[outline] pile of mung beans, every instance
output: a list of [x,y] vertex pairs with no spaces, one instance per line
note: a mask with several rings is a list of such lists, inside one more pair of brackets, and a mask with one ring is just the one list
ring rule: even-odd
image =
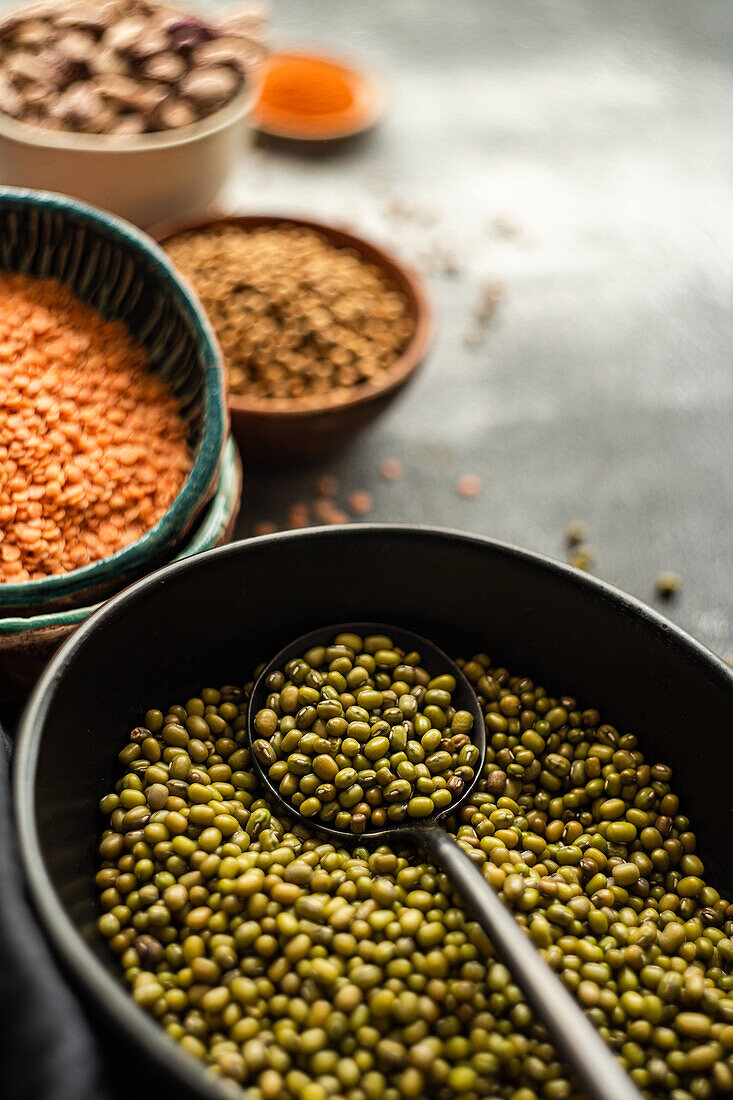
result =
[[421,819],[448,808],[474,778],[480,750],[470,742],[473,715],[452,705],[457,680],[449,673],[432,677],[421,664],[420,653],[401,650],[388,636],[341,633],[328,645],[316,645],[267,677],[268,699],[253,719],[258,738],[252,745],[257,761],[284,798],[305,817],[315,817],[341,831],[363,833],[411,819]]
[[[177,1043],[207,1064],[213,1074],[243,1083],[256,1100],[418,1100],[572,1100],[580,1094],[493,948],[441,871],[419,857],[380,846],[340,847],[273,813],[257,787],[246,743],[247,686],[205,690],[184,704],[148,712],[119,755],[125,774],[100,804],[108,823],[100,843],[100,929],[117,958],[135,999]],[[705,1100],[733,1089],[733,908],[707,881],[693,831],[672,788],[670,768],[646,762],[634,734],[621,732],[568,696],[553,697],[527,678],[516,677],[481,653],[460,665],[480,696],[488,738],[486,764],[476,789],[450,829],[581,1004],[643,1093],[652,1098]]]

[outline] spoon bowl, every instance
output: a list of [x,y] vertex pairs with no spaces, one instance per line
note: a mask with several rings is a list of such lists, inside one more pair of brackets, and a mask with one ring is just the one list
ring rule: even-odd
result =
[[470,736],[473,744],[479,749],[474,778],[448,806],[424,818],[395,823],[380,829],[367,829],[361,833],[349,833],[303,815],[282,795],[261,764],[255,752],[251,752],[253,766],[261,782],[267,789],[271,798],[286,812],[321,833],[341,842],[362,843],[387,843],[410,830],[427,828],[439,825],[464,805],[476,788],[484,767],[486,752],[486,732],[480,703],[468,680],[456,663],[435,644],[418,634],[390,625],[375,623],[350,623],[323,627],[301,636],[282,649],[267,665],[260,674],[251,693],[248,710],[247,729],[250,748],[258,737],[254,724],[255,715],[263,708],[270,692],[266,682],[272,673],[283,669],[288,662],[316,646],[329,644],[340,633],[354,633],[360,636],[381,634],[389,636],[395,644],[406,652],[418,651],[423,665],[434,676],[449,672],[457,682],[453,697],[456,708],[470,712],[474,720]]

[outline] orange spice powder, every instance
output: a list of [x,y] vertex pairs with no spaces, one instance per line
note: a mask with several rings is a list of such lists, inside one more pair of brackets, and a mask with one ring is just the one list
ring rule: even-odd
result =
[[271,54],[266,63],[261,94],[254,120],[265,129],[310,137],[323,137],[336,136],[359,126],[365,116],[364,98],[361,93],[362,77],[355,71],[330,59],[313,55],[286,53]]
[[177,402],[161,378],[150,371],[147,354],[120,321],[107,321],[55,280],[0,273],[0,575],[0,583],[28,581],[70,571],[111,554],[135,540],[162,517],[182,487],[191,465],[184,424]]

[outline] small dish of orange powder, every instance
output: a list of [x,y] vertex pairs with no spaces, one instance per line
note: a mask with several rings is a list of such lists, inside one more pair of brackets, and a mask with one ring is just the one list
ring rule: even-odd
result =
[[353,136],[373,126],[382,112],[382,97],[373,79],[346,63],[329,57],[303,52],[277,52],[269,55],[264,67],[261,94],[252,116],[253,125],[264,133],[291,139],[323,141]]
[[185,425],[176,398],[150,367],[146,350],[135,342],[123,322],[106,320],[56,280],[0,273],[0,578],[0,584],[27,581],[67,572],[108,556],[136,540],[163,516],[183,486],[191,465]]

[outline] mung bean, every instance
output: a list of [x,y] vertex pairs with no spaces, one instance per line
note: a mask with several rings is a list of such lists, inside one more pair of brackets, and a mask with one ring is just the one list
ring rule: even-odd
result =
[[[340,847],[275,814],[256,788],[245,732],[246,691],[206,689],[199,698],[221,718],[225,727],[176,747],[165,732],[193,715],[183,707],[151,711],[119,755],[124,774],[99,807],[108,821],[100,842],[100,931],[116,956],[136,1003],[214,1073],[244,1085],[254,1100],[408,1100],[422,1096],[454,1100],[580,1100],[580,1094],[482,931],[444,873],[414,854],[379,846]],[[477,788],[448,826],[589,1015],[646,1097],[695,1100],[727,1094],[733,1086],[733,906],[709,885],[690,825],[671,789],[671,769],[647,764],[634,735],[618,731],[567,696],[555,697],[477,654],[463,668],[480,695],[488,736],[486,760]],[[366,775],[365,793],[385,794],[413,776],[392,773],[389,754],[380,768],[349,767],[342,786],[317,775],[314,756],[305,756],[321,790],[331,782],[332,802],[299,792],[301,810],[318,801],[344,830],[358,814],[337,801]],[[372,808],[394,822],[413,816],[417,795]],[[296,712],[297,685],[272,688]],[[152,740],[161,751],[142,758],[131,750]],[[381,639],[364,648],[368,656],[392,645]],[[447,786],[432,793],[434,807],[449,794]],[[151,813],[141,832],[134,814]],[[335,640],[356,652],[355,638]],[[449,684],[433,682],[429,690],[450,690]],[[153,782],[144,782],[154,756]],[[161,826],[171,840],[155,841]]]

